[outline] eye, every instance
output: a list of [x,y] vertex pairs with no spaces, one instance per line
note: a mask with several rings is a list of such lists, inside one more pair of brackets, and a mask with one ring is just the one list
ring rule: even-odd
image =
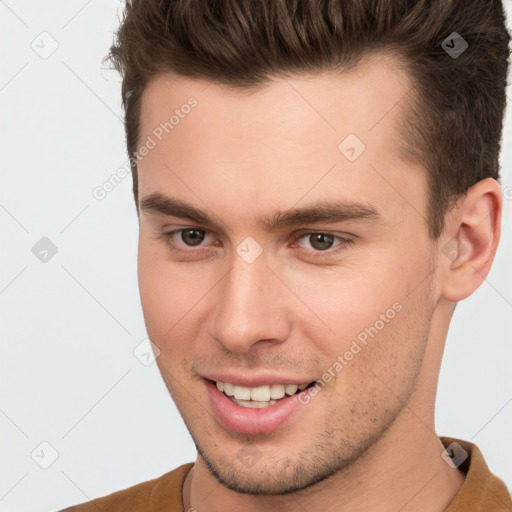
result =
[[195,227],[188,227],[160,234],[158,238],[162,238],[171,251],[186,254],[197,254],[197,253],[211,250],[211,247],[208,247],[201,242],[208,241],[208,237],[214,237],[206,231]]
[[193,228],[189,229],[182,229],[177,232],[180,233],[179,237],[186,245],[191,246],[196,246],[200,244],[205,238],[205,232],[202,230]]
[[333,245],[334,241],[336,237],[333,235],[325,233],[310,233],[305,235],[300,239],[304,238],[314,250],[324,251],[330,249]]
[[[159,235],[172,252],[179,253],[190,256],[200,256],[207,253],[211,253],[213,247],[221,245],[214,235],[205,230],[193,227],[179,229],[164,233]],[[351,239],[329,233],[321,232],[308,232],[301,235],[290,245],[293,248],[297,247],[300,253],[307,258],[327,258],[345,249],[354,243]]]
[[354,243],[351,239],[324,232],[309,232],[301,235],[294,244],[294,246],[298,246],[303,253],[310,257],[318,258],[331,256],[345,249]]

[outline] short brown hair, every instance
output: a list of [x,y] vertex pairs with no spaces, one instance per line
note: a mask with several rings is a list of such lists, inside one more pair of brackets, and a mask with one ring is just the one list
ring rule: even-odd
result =
[[[239,89],[256,89],[273,76],[352,67],[364,56],[383,50],[390,50],[401,57],[414,85],[404,121],[400,128],[404,143],[404,155],[427,168],[429,201],[428,224],[430,236],[435,239],[442,233],[445,215],[453,200],[464,194],[470,186],[487,177],[499,179],[499,157],[505,106],[510,36],[506,28],[502,2],[498,0],[127,0],[124,17],[105,61],[110,61],[123,78],[122,89],[128,157],[135,155],[139,143],[141,95],[150,79],[170,71],[184,76],[207,79]],[[458,42],[468,47],[459,55],[450,54],[455,32],[462,37]],[[138,210],[137,161],[130,157],[133,179],[133,190]]]

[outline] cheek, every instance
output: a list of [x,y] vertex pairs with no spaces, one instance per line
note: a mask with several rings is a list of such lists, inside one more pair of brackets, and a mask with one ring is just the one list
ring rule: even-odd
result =
[[[422,366],[423,358],[429,335],[429,330],[434,308],[429,292],[430,281],[423,278],[421,285],[412,288],[390,284],[387,288],[383,287],[372,302],[371,314],[360,315],[358,322],[346,338],[350,344],[346,353],[353,360],[346,365],[346,371],[343,376],[355,385],[355,389],[373,388],[376,395],[384,398],[386,402],[407,401],[418,377]],[[352,356],[353,351],[358,353]]]
[[[323,324],[322,331],[328,345],[340,350],[361,332],[377,323],[377,327],[381,330],[384,322],[386,326],[394,320],[397,310],[406,301],[408,277],[397,268],[396,264],[390,265],[383,257],[380,261],[368,262],[358,262],[358,265],[348,265],[330,269],[318,269],[309,272],[295,271],[288,271],[285,279],[290,286]],[[319,337],[319,322],[314,322],[317,330],[316,338]],[[297,322],[301,323],[301,317],[296,317]]]
[[206,267],[197,267],[192,273],[187,263],[179,264],[171,262],[167,256],[165,247],[150,240],[141,239],[139,243],[138,264],[138,278],[141,301],[147,331],[151,340],[158,345],[162,352],[166,351],[171,340],[173,351],[179,349],[181,339],[184,347],[190,347],[190,341],[197,334],[193,330],[198,326],[198,322],[193,321],[195,316],[200,311],[207,293],[214,285],[217,279]]
[[[306,339],[314,341],[318,354],[329,365],[325,370],[332,368],[339,356],[344,357],[342,365],[347,377],[358,367],[364,373],[357,376],[352,373],[351,378],[363,381],[369,377],[367,373],[369,368],[381,368],[385,371],[404,373],[406,366],[417,360],[425,335],[424,317],[428,315],[429,306],[427,292],[429,269],[429,262],[420,251],[411,259],[406,256],[411,253],[393,248],[360,255],[353,263],[347,259],[346,265],[311,273],[287,270],[286,280],[292,288],[294,283],[301,299],[315,313],[316,319],[309,313],[307,317],[294,316]],[[332,371],[342,370],[338,364]]]
[[[186,286],[182,275],[175,266],[171,266],[165,260],[162,247],[153,242],[141,239],[139,243],[138,262],[138,279],[141,302],[147,329],[151,339],[156,338],[161,339],[164,335],[185,313],[186,297],[190,288]],[[179,296],[175,293],[180,290]]]

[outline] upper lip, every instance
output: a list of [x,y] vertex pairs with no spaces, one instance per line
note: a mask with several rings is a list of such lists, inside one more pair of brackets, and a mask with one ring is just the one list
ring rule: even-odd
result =
[[214,381],[227,382],[233,384],[251,388],[265,385],[280,384],[294,384],[299,385],[304,384],[308,384],[316,380],[315,379],[288,377],[281,375],[270,374],[244,375],[232,373],[212,373],[207,375],[203,375],[204,378]]

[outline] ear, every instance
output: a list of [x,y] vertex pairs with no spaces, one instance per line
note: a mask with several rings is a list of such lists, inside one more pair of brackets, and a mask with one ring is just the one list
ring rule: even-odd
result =
[[503,200],[501,188],[498,182],[491,178],[487,178],[470,187],[465,197],[458,202],[456,207],[448,213],[445,219],[445,228],[439,242],[438,262],[441,269],[441,294],[446,299],[455,302],[467,298],[482,284],[489,272],[496,253],[500,237]]

